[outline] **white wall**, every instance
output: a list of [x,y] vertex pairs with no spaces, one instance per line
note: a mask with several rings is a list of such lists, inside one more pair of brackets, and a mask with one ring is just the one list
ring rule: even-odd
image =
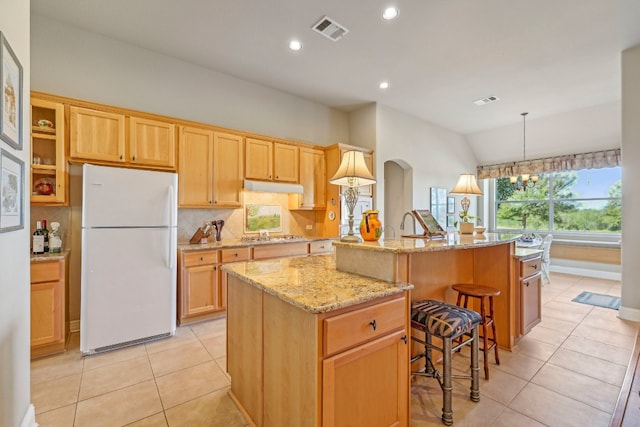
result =
[[[27,187],[23,206],[25,227],[21,230],[0,234],[0,400],[0,425],[9,427],[22,425],[26,426],[35,424],[35,417],[30,402],[30,296],[29,259],[30,243],[29,228],[30,220],[28,199],[30,192]],[[28,187],[29,160],[30,156],[29,127],[30,120],[29,95],[30,85],[29,2],[22,0],[0,0],[0,29],[10,44],[23,68],[23,150],[18,151],[8,147],[4,142],[0,142],[0,146],[25,162],[25,179]]]
[[[384,206],[384,162],[393,161],[410,166],[412,170],[412,192],[408,200],[411,204],[407,209],[430,208],[430,187],[439,187],[451,190],[454,186],[460,173],[467,172],[475,173],[477,161],[474,155],[463,136],[382,105],[378,105],[376,120],[376,165],[378,184],[376,191],[376,206]],[[477,201],[473,197],[470,212],[475,216]],[[459,210],[459,197],[455,206]],[[398,228],[399,222],[391,225]],[[383,219],[383,224],[389,223]]]
[[640,287],[637,282],[640,275],[640,265],[637,260],[640,252],[640,242],[637,237],[640,233],[638,219],[640,215],[640,198],[634,193],[640,181],[640,169],[638,165],[640,161],[640,100],[640,45],[622,52],[622,186],[624,190],[622,196],[622,227],[624,231],[622,235],[622,287],[620,317],[631,320],[640,321]]
[[31,21],[32,86],[34,90],[205,123],[277,137],[323,145],[349,141],[348,114],[275,90],[210,70],[73,27],[68,26],[41,16],[33,15]]
[[[534,111],[530,111],[526,123],[526,158],[529,160],[557,155],[581,153],[616,148],[620,148],[620,102],[613,102],[553,116],[537,118]],[[523,123],[519,111],[513,116],[516,123],[512,125],[466,135],[470,145],[477,157],[480,165],[484,165],[523,160]]]

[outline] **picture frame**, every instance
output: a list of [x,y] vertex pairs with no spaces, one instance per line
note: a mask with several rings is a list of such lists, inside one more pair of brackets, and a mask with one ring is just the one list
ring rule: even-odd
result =
[[282,209],[280,205],[248,204],[245,207],[244,223],[245,221],[245,233],[259,233],[263,230],[270,232],[282,232]]
[[448,196],[447,199],[447,214],[454,214],[455,212],[455,197],[451,196]]
[[7,143],[11,147],[17,150],[22,150],[23,146],[22,130],[23,110],[23,70],[21,65],[3,33],[0,30],[0,139]]
[[0,153],[0,233],[18,230],[24,228],[24,193],[25,167],[24,162],[7,151],[1,148]]
[[446,223],[447,228],[454,227],[455,227],[455,217],[452,215],[448,215],[447,218],[447,225]]

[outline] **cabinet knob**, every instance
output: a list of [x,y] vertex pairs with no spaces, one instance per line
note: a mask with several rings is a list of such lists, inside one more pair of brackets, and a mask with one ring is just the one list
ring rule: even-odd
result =
[[371,325],[374,331],[375,331],[377,327],[377,324],[375,319],[369,323],[370,327]]
[[200,261],[204,261],[204,258],[202,257],[200,257]]
[[408,336],[404,335],[400,338],[406,345],[407,343],[407,337]]
[[527,281],[528,282],[524,282],[524,285],[528,287],[529,287],[529,282]]
[[210,204],[212,204],[212,201],[210,200],[207,202]]
[[278,180],[279,179],[279,175],[278,177],[277,175],[275,179]]
[[120,154],[119,159],[122,160],[123,158],[122,154],[121,156]]
[[534,270],[538,268],[538,265],[536,264],[532,264],[532,267]]
[[238,257],[238,253],[235,253],[234,256],[237,257]]
[[136,156],[133,156],[132,159],[134,162],[136,160]]

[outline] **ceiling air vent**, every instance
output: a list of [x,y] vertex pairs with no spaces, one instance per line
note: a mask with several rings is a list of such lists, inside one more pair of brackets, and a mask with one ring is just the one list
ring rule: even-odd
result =
[[478,106],[481,106],[498,101],[501,99],[495,96],[490,96],[485,98],[484,98],[473,101],[474,104]]
[[350,31],[332,19],[327,16],[323,16],[317,23],[312,26],[312,29],[317,32],[335,42],[342,38],[342,37]]

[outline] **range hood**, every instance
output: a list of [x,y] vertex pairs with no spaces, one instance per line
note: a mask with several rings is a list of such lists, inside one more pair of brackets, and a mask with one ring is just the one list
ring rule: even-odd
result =
[[272,182],[249,180],[244,180],[244,189],[250,191],[262,192],[279,193],[288,193],[303,194],[303,186],[298,184],[288,183]]

